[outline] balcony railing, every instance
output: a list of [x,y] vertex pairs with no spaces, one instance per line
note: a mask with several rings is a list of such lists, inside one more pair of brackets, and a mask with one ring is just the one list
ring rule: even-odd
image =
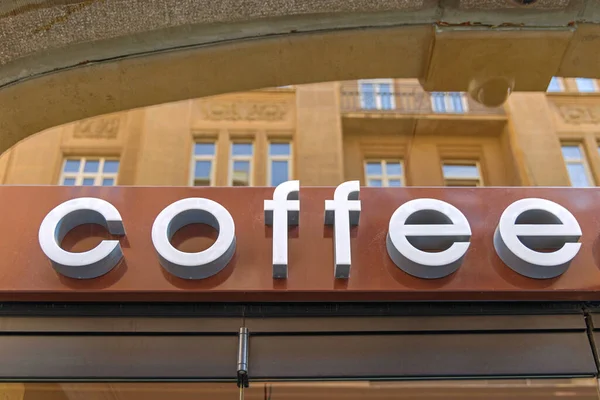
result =
[[505,110],[501,107],[489,108],[468,99],[466,94],[458,92],[437,92],[431,93],[423,91],[419,85],[396,85],[395,91],[386,91],[376,90],[360,92],[356,84],[343,84],[341,88],[341,111],[347,113],[374,113],[409,114],[474,115],[503,115]]

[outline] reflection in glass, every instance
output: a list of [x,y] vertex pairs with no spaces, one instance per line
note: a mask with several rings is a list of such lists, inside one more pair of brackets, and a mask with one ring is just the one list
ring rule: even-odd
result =
[[72,160],[70,159],[65,161],[64,172],[70,172],[75,173],[79,172],[80,164],[80,160]]
[[376,109],[376,105],[375,94],[374,84],[370,83],[360,83],[361,104],[361,108],[369,110]]
[[118,171],[119,165],[119,161],[117,160],[105,160],[103,168],[103,172],[105,173],[116,174]]
[[251,156],[253,152],[252,149],[252,143],[234,143],[232,146],[232,155],[235,156],[240,155]]
[[233,179],[232,186],[249,186],[250,182],[250,161],[234,161],[232,175],[233,173]]
[[368,162],[366,166],[366,171],[367,175],[382,175],[382,166],[380,162]]
[[215,144],[213,143],[195,143],[194,152],[195,155],[214,155],[215,153]]
[[386,166],[386,171],[388,175],[402,175],[402,171],[401,164],[399,163],[388,162]]
[[[428,380],[420,381],[392,381],[270,382],[252,382],[244,393],[247,400],[325,399],[330,400],[367,399],[390,400],[490,400],[494,399],[539,400],[563,399],[576,400],[599,400],[597,382],[595,378],[580,378],[578,379],[537,379],[487,380],[469,381],[465,380],[445,381]],[[0,385],[0,398],[32,400],[67,399],[169,400],[196,400],[200,399],[223,400],[239,398],[239,391],[234,382],[210,383],[191,383],[185,382],[169,383],[33,383],[8,383]]]
[[85,162],[84,169],[84,173],[95,173],[99,171],[99,167],[100,161],[98,160],[86,160]]
[[288,143],[271,143],[269,147],[269,152],[271,156],[286,155],[284,156],[290,155],[290,144]]
[[547,92],[561,92],[562,90],[562,86],[560,81],[559,78],[555,77],[552,77],[548,87],[547,90]]
[[562,148],[562,153],[564,158],[567,159],[576,159],[578,160],[582,158],[582,155],[581,151],[580,146],[576,145],[563,145]]
[[591,186],[586,173],[584,166],[582,164],[571,163],[567,164],[567,168],[572,187],[587,187]]
[[[212,162],[210,161],[196,161],[194,174],[195,176],[195,186],[205,186],[210,185],[210,178],[211,174]],[[205,184],[199,184],[203,182]]]
[[583,93],[590,92],[595,92],[597,91],[595,81],[594,79],[586,78],[576,78],[576,84],[579,92],[585,92]]
[[271,165],[272,165],[271,174],[271,186],[276,186],[288,180],[289,173],[288,168],[288,161],[273,161]]
[[456,178],[466,178],[479,179],[479,173],[478,169],[476,165],[471,165],[449,164],[445,164],[443,167],[443,171],[444,177],[449,178],[449,177]]

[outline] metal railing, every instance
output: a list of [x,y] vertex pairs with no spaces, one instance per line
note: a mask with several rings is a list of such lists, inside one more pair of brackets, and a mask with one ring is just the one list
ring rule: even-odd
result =
[[398,114],[409,114],[478,115],[503,115],[505,110],[501,107],[489,108],[473,101],[468,100],[466,94],[455,92],[439,92],[433,93],[425,92],[419,85],[396,85],[395,91],[385,91],[375,90],[367,92],[361,92],[356,84],[342,84],[341,89],[341,111],[347,113],[361,113],[366,112]]

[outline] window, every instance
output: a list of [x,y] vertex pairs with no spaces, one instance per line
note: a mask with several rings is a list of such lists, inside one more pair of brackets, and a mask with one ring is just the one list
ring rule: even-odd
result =
[[576,78],[576,84],[579,92],[596,92],[597,88],[596,83],[594,79],[584,78]]
[[464,187],[471,187],[482,186],[483,182],[482,181],[478,162],[472,161],[468,161],[466,162],[443,162],[442,169],[445,186]]
[[437,113],[464,113],[468,111],[468,104],[465,97],[464,93],[460,92],[431,92],[431,102],[433,111]]
[[291,144],[288,142],[271,142],[269,145],[268,176],[268,183],[272,186],[276,186],[291,179]]
[[59,184],[69,186],[112,186],[116,185],[119,166],[119,159],[95,158],[89,158],[84,157],[80,158],[65,158]]
[[593,186],[593,182],[584,152],[580,144],[562,144],[562,153],[567,169],[571,184],[574,187],[586,187]]
[[233,143],[231,147],[231,152],[230,175],[229,184],[232,186],[251,186],[252,184],[253,145],[251,142],[240,142],[238,143]]
[[372,187],[398,187],[405,186],[404,179],[403,163],[399,160],[368,160],[365,164],[365,177],[367,186]]
[[194,186],[213,186],[215,179],[215,166],[216,144],[209,142],[196,142],[194,145],[192,161],[192,180],[191,184]]
[[368,110],[391,110],[395,108],[394,89],[393,79],[377,79],[375,80],[360,80],[359,85],[361,108]]
[[561,78],[556,77],[552,77],[549,85],[547,89],[547,92],[562,92],[563,90],[563,86]]

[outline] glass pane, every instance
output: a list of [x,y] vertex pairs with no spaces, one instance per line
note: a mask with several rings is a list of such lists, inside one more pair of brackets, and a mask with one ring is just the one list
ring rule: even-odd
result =
[[233,164],[233,170],[232,174],[233,182],[233,186],[248,186],[250,181],[250,161],[235,161]]
[[271,185],[276,186],[288,180],[289,178],[288,161],[273,161],[271,164]]
[[593,79],[585,78],[576,78],[576,82],[578,89],[579,92],[595,92],[596,90],[595,84]]
[[390,179],[389,181],[388,179],[388,186],[391,187],[401,187],[401,180],[394,179]]
[[379,92],[378,94],[380,99],[381,109],[388,110],[393,109],[393,94],[392,85],[387,83],[379,84]]
[[105,160],[103,168],[103,172],[106,173],[117,173],[118,171],[119,165],[119,161],[117,160]]
[[567,167],[572,187],[587,187],[591,185],[591,184],[586,174],[585,168],[584,168],[583,164],[577,163],[567,163]]
[[451,100],[453,112],[458,113],[463,113],[464,111],[462,100],[462,94],[457,92],[453,92],[449,94]]
[[290,144],[288,143],[272,143],[270,144],[269,153],[271,155],[290,155]]
[[380,179],[371,179],[369,180],[368,181],[368,186],[373,187],[382,187],[382,180]]
[[560,82],[558,78],[556,77],[552,77],[552,78],[549,85],[547,89],[548,92],[561,92],[562,90]]
[[446,112],[445,100],[445,96],[443,92],[432,92],[431,94],[433,101],[433,111],[436,112]]
[[94,184],[95,179],[93,178],[84,178],[83,181],[82,185],[85,186],[93,186]]
[[64,167],[64,172],[79,172],[80,165],[81,161],[79,160],[74,160],[68,159],[70,160],[66,160]]
[[215,144],[213,143],[195,143],[194,152],[195,155],[214,155],[215,153]]
[[475,179],[479,178],[479,174],[478,169],[476,165],[465,165],[451,164],[447,164],[443,166],[443,171],[444,177],[463,178],[475,178]]
[[364,109],[376,109],[376,105],[374,85],[371,83],[360,83],[360,89],[361,107]]
[[382,164],[379,162],[368,162],[366,165],[366,174],[367,176],[372,175],[382,175]]
[[86,160],[84,167],[84,172],[87,173],[97,173],[99,170],[99,160]]
[[252,143],[234,143],[232,146],[232,155],[247,155],[249,156],[253,154],[252,147],[253,147]]
[[209,178],[211,175],[212,162],[210,161],[196,161],[195,166],[194,177],[196,178],[200,177],[205,178]]
[[571,159],[580,160],[582,159],[582,155],[580,147],[578,146],[563,145],[562,148],[563,157],[566,159]]
[[[416,399],[425,400],[454,400],[458,399],[473,400],[511,399],[518,400],[598,400],[598,382],[593,378],[577,378],[531,379],[514,378],[514,379],[480,380],[364,381],[337,381],[327,382],[319,381],[297,382],[256,382],[244,391],[248,399],[296,400],[315,399],[357,399],[402,400]],[[3,383],[3,394],[5,399],[46,400],[86,400],[108,399],[129,400],[188,400],[211,399],[218,400],[238,398],[239,388],[229,382],[75,382],[66,383],[60,382],[50,383],[24,382],[24,383]]]
[[194,180],[194,186],[210,186],[210,180],[207,178],[199,178]]
[[478,187],[478,181],[474,181],[464,180],[465,181],[457,180],[450,180],[446,181],[445,185],[449,187]]
[[388,162],[386,164],[386,169],[387,175],[397,176],[402,175],[402,167],[400,163]]
[[115,182],[113,178],[104,178],[102,182],[102,186],[114,186]]
[[63,185],[70,186],[74,186],[75,184],[75,178],[65,178],[63,181]]

